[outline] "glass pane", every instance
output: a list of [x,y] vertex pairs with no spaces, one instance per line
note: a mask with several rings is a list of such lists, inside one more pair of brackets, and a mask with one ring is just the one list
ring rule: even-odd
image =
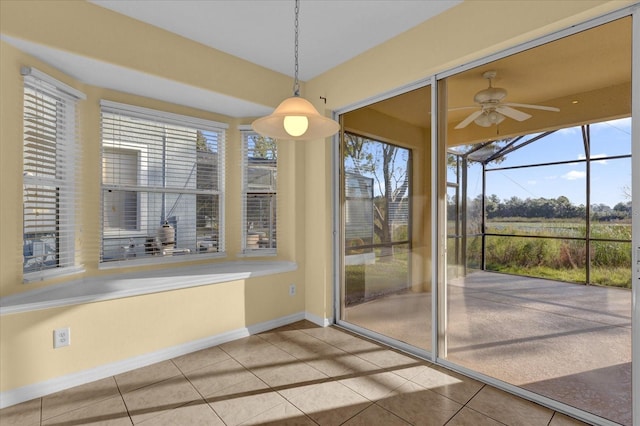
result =
[[345,262],[345,288],[344,301],[345,307],[343,320],[420,348],[427,348],[430,342],[430,329],[425,326],[431,302],[430,292],[425,292],[417,285],[411,286],[410,250],[407,245],[395,245],[368,249],[355,248],[348,250]]
[[[430,173],[423,163],[413,169],[413,158],[427,159],[431,148],[428,139],[430,88],[424,87],[343,115],[343,124],[352,131],[345,134],[342,149],[342,215],[344,251],[341,290],[341,305],[340,320],[357,326],[364,330],[426,350],[431,347],[431,274],[428,248],[430,239],[425,231],[430,228],[430,216],[422,204],[428,198]],[[413,250],[414,243],[419,247],[417,252]],[[416,222],[415,211],[420,211]]]
[[245,207],[247,222],[247,249],[272,248],[276,248],[276,198],[275,194],[256,194],[248,193],[246,199],[246,207]]
[[[486,165],[486,191],[473,191],[484,182],[471,173],[459,182],[465,201],[464,253],[455,264],[456,239],[446,240],[447,271],[456,270],[464,274],[443,276],[439,305],[441,324],[439,353],[453,363],[606,419],[602,423],[632,424],[631,373],[631,271],[631,118],[609,119],[630,116],[631,58],[631,19],[627,17],[454,74],[440,83],[446,96],[447,129],[440,134],[439,147],[456,150],[472,164]],[[451,198],[450,188],[441,183],[438,196],[442,199]],[[602,68],[600,73],[591,72],[594,56]],[[451,223],[442,223],[441,233],[451,234]],[[450,165],[452,161],[443,155],[438,161]],[[486,229],[482,229],[483,214],[487,218]],[[552,90],[549,82],[560,83]]]

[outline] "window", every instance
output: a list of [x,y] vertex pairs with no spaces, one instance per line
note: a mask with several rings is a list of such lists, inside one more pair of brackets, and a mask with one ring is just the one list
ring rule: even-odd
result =
[[102,242],[101,263],[124,261],[128,263],[147,262],[162,258],[164,262],[170,257],[185,260],[185,256],[209,254],[216,255],[224,252],[223,211],[224,189],[224,158],[225,124],[106,101],[102,101]]
[[24,77],[23,124],[24,128],[23,153],[23,274],[26,282],[78,271],[75,237],[75,218],[77,183],[76,173],[80,155],[76,129],[76,105],[78,100],[85,99],[85,95],[33,68],[23,67],[21,71]]
[[263,254],[275,253],[277,245],[276,231],[277,217],[276,213],[277,199],[276,178],[277,174],[277,148],[275,139],[262,137],[253,131],[242,131],[243,137],[243,225],[242,249],[245,254]]

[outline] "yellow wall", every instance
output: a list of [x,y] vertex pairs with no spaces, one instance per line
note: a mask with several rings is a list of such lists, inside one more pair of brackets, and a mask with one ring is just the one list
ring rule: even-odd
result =
[[[279,210],[280,218],[278,259],[297,261],[300,269],[290,273],[143,296],[3,316],[0,320],[0,391],[6,391],[137,356],[182,343],[304,311],[322,318],[332,318],[332,153],[330,140],[299,144],[288,142],[279,145]],[[21,1],[1,0],[0,5],[0,32],[11,36],[264,105],[276,105],[290,90],[291,78],[82,1]],[[514,44],[633,2],[625,1],[555,1],[552,7],[539,7],[547,2],[468,1],[303,85],[303,92],[311,101],[326,95],[328,105],[314,104],[327,113]],[[98,99],[107,99],[230,123],[229,144],[237,147],[241,139],[233,128],[240,120],[87,86],[1,42],[0,53],[0,295],[4,296],[56,282],[22,285],[21,258],[21,181],[22,110],[22,80],[19,74],[19,65],[31,65],[88,94],[81,107],[82,129],[86,149],[83,197],[87,202],[78,223],[82,231],[81,241],[88,276],[105,272],[97,271],[99,215],[99,147]],[[233,260],[239,249],[239,174],[228,162],[227,235],[228,260]],[[72,346],[57,351],[51,349],[51,330],[65,325],[72,328]],[[298,283],[297,296],[288,297],[288,283]],[[239,152],[229,149],[229,159],[238,158]],[[492,25],[478,25],[483,18]],[[169,51],[173,60],[165,60]]]

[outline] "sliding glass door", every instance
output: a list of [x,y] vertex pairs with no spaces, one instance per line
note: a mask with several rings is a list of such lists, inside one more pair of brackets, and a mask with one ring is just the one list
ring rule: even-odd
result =
[[632,236],[631,193],[631,17],[619,19],[449,76],[438,81],[445,100],[446,125],[440,130],[439,163],[446,166],[446,181],[439,183],[440,199],[446,204],[440,232],[448,236],[440,250],[447,261],[440,287],[439,362],[478,373],[497,384],[504,383],[536,396],[552,399],[590,420],[601,418],[625,425],[632,424],[631,372]]
[[632,318],[633,262],[632,235],[638,235],[633,223],[632,177],[638,141],[632,138],[631,90],[632,70],[632,17],[621,15],[564,34],[497,59],[478,62],[432,79],[437,82],[437,129],[432,130],[431,86],[426,86],[344,113],[339,158],[338,323],[479,379],[596,424],[632,424]]

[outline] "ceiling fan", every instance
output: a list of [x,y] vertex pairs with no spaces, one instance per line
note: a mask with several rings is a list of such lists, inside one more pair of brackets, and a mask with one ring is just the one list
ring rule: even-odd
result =
[[507,97],[507,92],[505,89],[492,86],[492,79],[496,77],[496,71],[486,71],[481,76],[489,81],[489,87],[476,93],[474,100],[477,106],[472,106],[457,108],[453,109],[459,109],[478,108],[457,125],[456,124],[455,129],[461,129],[473,122],[482,127],[488,127],[494,124],[499,124],[507,117],[511,118],[518,121],[524,121],[532,116],[513,107],[534,109],[559,112],[559,108],[540,105],[536,105],[506,102],[501,101]]

